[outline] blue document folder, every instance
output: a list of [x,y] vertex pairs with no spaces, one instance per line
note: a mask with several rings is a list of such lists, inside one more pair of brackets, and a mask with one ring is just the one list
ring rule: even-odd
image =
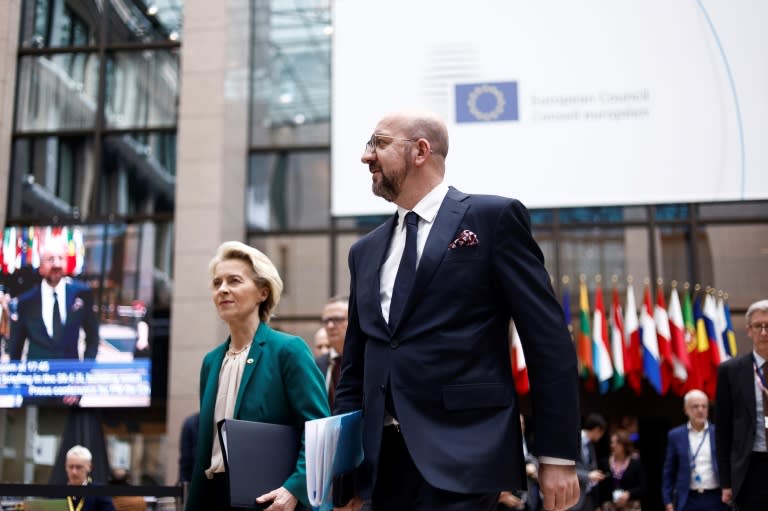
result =
[[333,509],[331,491],[334,477],[350,472],[360,465],[363,459],[362,432],[362,411],[353,412],[305,422],[305,451],[308,495],[310,504],[315,511],[325,511]]

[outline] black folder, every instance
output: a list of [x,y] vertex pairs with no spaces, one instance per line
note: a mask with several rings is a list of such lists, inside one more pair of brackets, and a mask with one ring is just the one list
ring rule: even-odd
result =
[[218,435],[222,451],[229,486],[230,506],[251,509],[260,509],[255,503],[255,498],[280,487],[295,470],[301,438],[296,428],[292,426],[230,419],[225,419],[218,422]]

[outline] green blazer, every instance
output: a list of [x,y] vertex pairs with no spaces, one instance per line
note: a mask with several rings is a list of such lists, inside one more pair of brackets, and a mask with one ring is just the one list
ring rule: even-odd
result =
[[[234,411],[235,419],[296,426],[303,433],[305,421],[325,417],[330,414],[323,376],[320,372],[307,345],[301,338],[276,331],[262,322],[254,337],[244,369]],[[220,368],[230,342],[230,338],[207,354],[203,360],[200,377],[200,418],[194,470],[190,485],[186,511],[203,511],[205,476],[204,471],[210,465],[212,442],[218,440],[213,417],[217,391]],[[282,485],[304,505],[308,506],[303,439],[294,473]]]

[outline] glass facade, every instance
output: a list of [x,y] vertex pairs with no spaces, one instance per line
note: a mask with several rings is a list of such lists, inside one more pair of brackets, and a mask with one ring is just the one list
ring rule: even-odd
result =
[[13,149],[8,222],[36,221],[54,215],[58,221],[113,219],[160,214],[171,215],[174,207],[176,168],[176,130],[180,81],[179,58],[182,2],[175,0],[147,2],[127,0],[91,1],[29,0],[22,3]]
[[[125,303],[150,304],[148,320],[153,371],[153,400],[150,408],[105,412],[103,420],[111,463],[132,469],[134,483],[163,484],[166,462],[162,455],[166,406],[169,322],[172,282],[173,243],[177,164],[177,136],[183,1],[177,0],[22,0],[21,6],[15,101],[6,217],[8,226],[104,225],[103,233],[83,239],[83,263],[86,271],[78,277],[99,291],[96,305],[100,315],[100,338],[124,321]],[[29,439],[31,424],[35,425],[34,441],[57,446],[64,428],[65,410],[41,407],[36,418],[26,409],[0,410],[0,429],[3,433],[0,472],[3,481],[48,482],[52,467],[50,458],[25,456],[25,438]],[[28,274],[26,267],[4,277],[5,291],[13,293],[11,278]],[[119,460],[121,453],[129,453],[128,459]],[[121,243],[103,243],[110,238]],[[88,232],[102,232],[94,227]]]

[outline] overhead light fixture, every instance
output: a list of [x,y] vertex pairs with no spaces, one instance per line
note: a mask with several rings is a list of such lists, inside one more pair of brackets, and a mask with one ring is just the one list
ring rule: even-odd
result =
[[147,11],[146,11],[149,16],[156,16],[159,10],[157,6],[153,4],[147,8]]

